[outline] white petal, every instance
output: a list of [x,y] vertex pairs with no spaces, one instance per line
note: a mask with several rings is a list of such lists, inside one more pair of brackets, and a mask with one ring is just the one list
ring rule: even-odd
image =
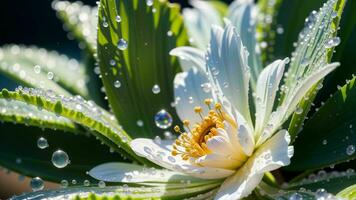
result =
[[241,145],[244,152],[247,156],[251,156],[253,152],[255,147],[255,143],[254,139],[253,134],[245,125],[241,124],[238,129],[237,133],[239,144]]
[[276,111],[272,113],[269,121],[267,127],[266,126],[261,135],[258,139],[257,146],[263,143],[282,125],[297,108],[297,105],[300,101],[307,93],[312,87],[337,67],[339,66],[339,63],[332,63],[312,73],[302,81],[299,83],[295,83],[293,88],[291,88],[292,91],[288,93],[288,94],[280,107],[278,107]]
[[227,17],[236,28],[242,39],[242,42],[247,49],[250,54],[248,58],[248,63],[251,69],[251,82],[252,88],[255,88],[258,76],[262,69],[262,64],[261,60],[259,47],[256,43],[256,36],[255,28],[256,30],[255,16],[253,15],[253,11],[255,7],[253,0],[234,0],[229,7]]
[[220,15],[216,9],[208,3],[204,1],[198,0],[189,1],[194,8],[194,9],[185,8],[183,11],[183,16],[185,24],[187,27],[189,37],[194,39],[193,44],[194,44],[201,49],[205,49],[209,42],[210,35],[211,25],[215,24],[216,25],[222,25],[222,21]]
[[234,170],[230,170],[226,169],[210,167],[203,167],[194,165],[188,161],[183,160],[180,156],[171,156],[171,149],[164,140],[160,144],[156,144],[153,140],[149,139],[139,138],[131,141],[130,145],[133,151],[139,156],[144,157],[158,165],[165,168],[173,171],[177,171],[183,173],[196,177],[204,179],[218,179],[223,178],[229,176],[235,172]]
[[238,160],[236,160],[232,157],[227,157],[220,154],[216,154],[212,153],[201,157],[196,160],[196,163],[203,166],[218,168],[222,168],[231,170],[235,170],[244,163],[244,161]]
[[210,45],[207,55],[207,65],[210,79],[214,84],[216,88],[221,90],[221,91],[231,103],[244,117],[250,124],[251,120],[248,100],[249,80],[250,75],[249,72],[249,68],[247,64],[247,59],[248,53],[242,44],[241,40],[233,26],[227,25],[225,29],[223,30],[217,27],[213,27]]
[[192,182],[204,181],[203,180],[189,176],[176,172],[165,170],[149,168],[146,168],[142,166],[133,164],[123,163],[115,162],[117,163],[111,162],[113,163],[107,163],[99,165],[95,167],[89,171],[89,175],[90,175],[94,178],[108,182],[115,182],[132,183],[153,182],[162,183],[171,182],[169,183],[179,182],[182,180],[189,180]]
[[203,102],[207,98],[213,98],[211,92],[212,91],[206,91],[202,88],[204,84],[209,84],[209,82],[205,75],[195,68],[191,68],[188,72],[184,72],[177,74],[174,80],[174,93],[176,106],[176,110],[181,120],[189,120],[192,125],[201,121],[200,116],[194,112],[194,107],[201,106],[204,110],[204,108],[208,109]]
[[191,47],[178,47],[170,51],[170,55],[175,56],[177,56],[183,69],[183,71],[188,71],[193,67],[195,67],[202,72],[205,73],[206,69],[205,58],[205,54],[202,50]]
[[275,101],[276,94],[278,90],[280,82],[283,76],[284,68],[287,60],[285,59],[283,60],[277,60],[272,63],[265,68],[264,68],[258,78],[256,94],[256,117],[255,132],[259,135],[266,124],[273,109]]
[[290,163],[290,159],[293,154],[293,149],[288,146],[290,141],[289,135],[286,130],[281,130],[276,134],[256,151],[253,156],[249,158],[247,162],[232,176],[226,179],[219,190],[217,195],[215,199],[221,200],[240,199],[249,195],[253,190],[261,181],[264,173],[268,171],[274,170],[282,166],[288,165]]

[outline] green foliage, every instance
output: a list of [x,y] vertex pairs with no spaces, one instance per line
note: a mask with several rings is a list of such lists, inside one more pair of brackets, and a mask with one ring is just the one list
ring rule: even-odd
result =
[[[109,153],[109,147],[102,145],[94,137],[87,134],[85,129],[77,129],[76,134],[65,132],[61,129],[53,130],[34,127],[19,124],[3,123],[0,126],[0,141],[5,141],[0,144],[0,165],[4,167],[15,171],[30,177],[38,176],[45,180],[59,182],[64,179],[70,181],[74,179],[80,184],[87,179],[94,183],[98,182],[90,177],[85,173],[98,164],[115,160],[124,160],[121,156],[115,153]],[[51,159],[52,153],[59,149],[65,151],[69,156],[71,163],[64,168],[60,169],[53,166]],[[37,141],[41,136],[47,139],[49,147],[45,149],[38,148]]]
[[[116,116],[126,131],[133,137],[152,137],[156,135],[163,135],[163,131],[157,128],[154,121],[155,114],[161,109],[165,109],[177,119],[175,111],[171,106],[173,100],[173,79],[176,73],[181,70],[176,59],[169,56],[169,51],[177,46],[183,45],[187,43],[187,38],[179,11],[179,6],[163,1],[154,1],[153,6],[147,6],[145,0],[132,0],[114,1],[102,0],[99,11],[98,54],[101,71],[103,78],[102,78],[110,104]],[[127,41],[127,49],[121,50],[117,47],[120,40],[124,42],[123,40]],[[152,89],[155,85],[159,85],[160,91],[158,94],[153,94]],[[139,119],[143,122],[143,126],[139,127],[137,123]],[[120,15],[121,21],[117,22],[116,17]],[[120,85],[119,87],[114,83],[118,81]]]
[[66,1],[54,1],[52,4],[53,9],[57,11],[57,16],[62,20],[66,29],[70,32],[70,36],[76,38],[80,42],[80,46],[87,49],[93,55],[96,51],[96,40],[97,36],[96,32],[97,22],[98,20],[96,15],[98,10],[97,7],[92,7],[85,5],[78,1],[73,3]]
[[328,100],[314,115],[305,125],[303,130],[299,135],[295,143],[295,153],[290,166],[286,167],[291,170],[303,170],[319,168],[346,161],[356,158],[356,154],[346,150],[351,147],[355,148],[356,140],[356,134],[353,133],[356,131],[356,95],[355,78],[353,78],[330,98]]
[[0,98],[19,101],[36,106],[41,105],[41,107],[39,108],[52,112],[69,119],[81,125],[99,133],[110,141],[121,147],[119,149],[121,153],[124,153],[132,159],[146,163],[145,159],[138,157],[131,149],[129,145],[130,138],[118,124],[114,117],[101,108],[97,106],[92,102],[86,101],[79,96],[72,98],[67,98],[63,96],[59,96],[52,92],[38,89],[20,89],[16,92],[10,92],[5,89],[3,89],[0,94]]
[[176,189],[174,188],[168,189],[163,186],[161,187],[152,187],[148,186],[142,187],[137,187],[125,185],[123,186],[115,186],[102,188],[96,187],[75,187],[64,189],[56,190],[42,191],[21,195],[17,197],[11,198],[12,200],[27,199],[25,198],[32,199],[40,198],[53,199],[60,199],[65,197],[67,198],[82,200],[129,200],[145,200],[150,199],[154,200],[165,199],[182,199],[192,197],[198,200],[201,199],[209,199],[216,190],[217,184],[210,184],[206,185],[202,185],[195,187],[191,187],[188,185],[183,189],[180,188]]
[[352,200],[356,198],[356,184],[355,184],[351,186],[347,188],[346,188],[339,193],[338,192],[337,197],[340,197],[345,199]]
[[47,51],[47,50],[35,47],[31,47],[11,45],[0,48],[0,72],[21,84],[25,86],[50,89],[58,93],[67,95],[71,94],[69,92],[86,96],[88,95],[88,89],[86,86],[86,79],[87,79],[84,66],[74,59],[69,58],[54,51]]
[[[342,13],[346,0],[339,0],[331,5],[324,5],[319,11],[318,13],[312,12],[306,20],[305,28],[302,31],[299,36],[297,46],[293,55],[288,72],[289,76],[285,79],[286,85],[286,94],[288,94],[289,87],[306,74],[323,67],[330,62],[333,54],[334,47],[339,44],[334,45],[334,43],[330,44],[335,39],[336,40],[340,38],[336,37]],[[304,120],[310,109],[311,103],[313,102],[319,88],[316,84],[309,92],[306,97],[303,98],[299,104],[299,110],[303,111],[300,113],[295,113],[292,117],[288,130],[293,140],[295,139],[304,121]],[[336,43],[340,43],[337,40]]]

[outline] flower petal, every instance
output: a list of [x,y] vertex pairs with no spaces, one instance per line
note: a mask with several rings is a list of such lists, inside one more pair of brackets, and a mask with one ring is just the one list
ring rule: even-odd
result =
[[288,146],[290,141],[289,133],[285,130],[281,130],[265,143],[255,152],[253,156],[249,158],[247,162],[232,176],[227,178],[219,190],[217,195],[216,195],[215,199],[221,200],[240,199],[249,195],[262,179],[264,173],[268,171],[274,170],[282,166],[288,165],[290,163],[290,159],[293,154],[293,148]]
[[253,134],[245,125],[241,124],[240,123],[237,133],[237,135],[239,143],[242,147],[242,149],[247,156],[251,156],[254,150],[255,146],[255,144]]
[[258,146],[265,142],[289,117],[297,108],[297,105],[300,101],[307,93],[313,85],[317,83],[333,70],[341,64],[338,63],[332,63],[312,73],[299,83],[295,83],[295,87],[291,88],[280,107],[278,107],[276,111],[272,113],[267,126],[262,132],[261,136],[259,137],[256,145]]
[[265,68],[263,70],[259,76],[257,81],[256,98],[256,117],[255,132],[259,135],[266,124],[273,109],[275,101],[276,94],[278,90],[280,82],[283,76],[284,69],[287,59],[282,60],[277,60],[272,63]]
[[189,71],[192,67],[196,67],[199,70],[204,73],[206,72],[205,55],[205,53],[201,50],[196,48],[190,47],[178,47],[170,51],[170,55],[175,56],[177,56],[180,62],[180,64],[183,69],[183,71]]
[[[176,108],[177,113],[181,120],[189,120],[192,125],[201,121],[200,116],[194,112],[194,107],[199,106],[208,109],[204,104],[204,100],[207,98],[213,98],[211,92],[209,82],[205,75],[195,68],[192,68],[188,71],[177,74],[174,80],[174,92]],[[207,86],[209,88],[203,88]]]
[[256,23],[254,11],[256,10],[253,0],[235,0],[230,4],[228,12],[227,17],[236,28],[241,37],[243,43],[247,49],[250,54],[248,58],[248,63],[251,69],[251,85],[253,89],[255,89],[258,76],[262,70],[262,64],[259,47],[256,43]]
[[231,103],[244,117],[250,124],[251,122],[248,99],[249,81],[250,74],[247,62],[248,53],[241,41],[241,39],[232,25],[227,25],[224,30],[218,27],[213,27],[210,45],[210,47],[208,51],[206,60],[210,79],[214,86],[222,92]]
[[183,11],[183,16],[185,24],[187,27],[189,38],[193,38],[193,42],[198,48],[202,49],[206,49],[209,42],[211,27],[212,24],[218,25],[222,25],[222,19],[220,15],[216,9],[208,3],[204,1],[198,0],[191,0],[190,3],[194,8],[194,9],[185,8]]
[[177,171],[183,173],[196,177],[204,179],[218,179],[226,177],[231,175],[236,171],[226,169],[210,167],[203,167],[194,165],[188,161],[184,160],[179,156],[171,156],[171,152],[172,146],[168,145],[173,143],[170,141],[166,141],[162,140],[161,144],[156,144],[152,139],[139,138],[131,141],[130,145],[133,151],[138,155],[146,158],[156,164],[160,166],[173,171]]
[[232,156],[228,157],[224,155],[212,153],[201,157],[196,160],[195,162],[200,165],[210,167],[218,168],[222,168],[231,170],[235,170],[245,162],[240,160],[235,160]]
[[95,167],[89,171],[89,175],[96,179],[101,180],[108,182],[112,182],[135,183],[149,182],[164,183],[168,183],[166,182],[173,183],[179,182],[182,180],[189,180],[192,182],[202,181],[204,180],[189,176],[176,172],[165,170],[150,168],[148,168],[138,165],[126,163],[113,162],[111,163],[107,163],[99,165]]

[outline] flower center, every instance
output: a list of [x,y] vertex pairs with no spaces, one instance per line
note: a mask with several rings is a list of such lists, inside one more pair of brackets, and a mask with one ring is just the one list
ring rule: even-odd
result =
[[172,156],[180,155],[184,160],[188,160],[190,158],[197,158],[211,153],[207,145],[207,141],[218,134],[217,128],[221,128],[224,129],[224,121],[227,121],[236,127],[236,125],[226,113],[222,111],[220,102],[214,105],[214,109],[210,108],[213,101],[212,99],[207,99],[203,102],[208,106],[209,110],[208,114],[204,117],[201,107],[195,107],[194,110],[201,118],[201,122],[195,124],[193,129],[190,128],[190,123],[188,120],[184,120],[183,123],[184,125],[190,133],[182,132],[179,126],[175,126],[174,129],[176,132],[180,133],[180,135],[173,145]]

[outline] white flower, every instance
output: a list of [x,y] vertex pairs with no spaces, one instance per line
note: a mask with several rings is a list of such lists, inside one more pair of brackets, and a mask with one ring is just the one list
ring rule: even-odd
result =
[[[130,145],[137,155],[144,157],[164,168],[203,179],[224,180],[214,199],[225,200],[240,199],[249,195],[260,182],[265,173],[279,168],[288,165],[293,154],[293,147],[289,146],[290,138],[287,130],[281,129],[282,125],[296,109],[297,105],[310,88],[338,66],[338,63],[329,64],[308,73],[296,81],[287,85],[280,86],[286,63],[287,65],[290,59],[277,60],[270,64],[261,71],[258,66],[260,62],[249,59],[248,49],[254,59],[260,59],[252,47],[248,48],[244,46],[238,33],[232,23],[228,22],[225,29],[213,25],[208,51],[206,55],[202,50],[190,47],[180,47],[171,51],[171,55],[178,56],[184,72],[177,74],[174,81],[174,93],[177,112],[185,128],[175,127],[175,131],[181,133],[176,141],[169,141],[155,142],[154,140],[141,138],[133,140]],[[250,21],[251,13],[248,7],[253,5],[247,0],[242,15],[246,17],[239,21],[239,26]],[[115,165],[106,166],[97,170],[99,174],[114,171]],[[254,34],[245,34],[242,41],[254,41]],[[279,93],[279,87],[283,89]]]

